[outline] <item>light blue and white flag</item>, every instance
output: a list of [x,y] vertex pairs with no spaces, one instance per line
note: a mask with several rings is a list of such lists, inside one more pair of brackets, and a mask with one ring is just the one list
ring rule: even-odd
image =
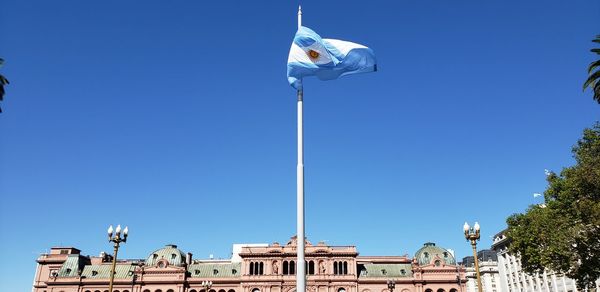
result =
[[333,39],[323,39],[311,29],[302,26],[298,29],[291,47],[288,59],[287,68],[287,75],[290,85],[297,89],[302,89],[302,77],[315,76],[322,80],[328,80],[335,79],[341,76],[357,73],[372,72],[377,71],[376,59],[372,50],[362,45],[350,42]]

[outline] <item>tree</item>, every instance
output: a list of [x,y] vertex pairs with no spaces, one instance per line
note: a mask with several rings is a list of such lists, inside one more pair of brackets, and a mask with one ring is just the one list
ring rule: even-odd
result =
[[512,242],[509,247],[510,252],[520,255],[523,269],[529,274],[540,273],[545,269],[561,273],[577,281],[578,288],[582,289],[587,288],[592,290],[595,286],[595,282],[600,276],[600,123],[596,123],[591,129],[585,129],[581,138],[572,150],[576,162],[573,166],[564,168],[559,175],[551,171],[547,176],[548,186],[544,194],[545,204],[530,206],[525,213],[512,215],[507,220],[508,226],[507,235]]
[[[4,86],[8,84],[9,84],[9,82],[4,76],[0,74],[0,101],[3,101],[3,98],[5,93]],[[0,58],[0,65],[1,67],[4,62],[4,60]],[[0,114],[2,111],[1,106],[0,108]]]
[[[583,86],[584,92],[588,87],[593,89],[593,99],[597,101],[600,105],[600,59],[591,63],[588,68],[588,77]],[[600,48],[594,48],[589,51],[600,55]],[[597,35],[595,39],[591,42],[600,43],[600,35]]]

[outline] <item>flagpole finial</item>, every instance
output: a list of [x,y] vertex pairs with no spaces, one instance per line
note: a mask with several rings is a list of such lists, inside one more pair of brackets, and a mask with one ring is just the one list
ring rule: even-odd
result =
[[302,14],[301,5],[299,5],[298,12],[298,27],[299,29],[302,25]]

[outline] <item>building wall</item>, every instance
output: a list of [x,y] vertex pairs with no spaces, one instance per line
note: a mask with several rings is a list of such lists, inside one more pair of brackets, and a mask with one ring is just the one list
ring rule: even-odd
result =
[[[519,257],[509,253],[508,248],[510,243],[502,231],[494,237],[492,248],[497,254],[498,262],[498,268],[502,291],[514,292],[578,292],[575,281],[574,280],[551,271],[545,271],[541,274],[529,275],[522,270],[521,263]],[[600,281],[597,281],[597,288],[599,288]]]
[[[293,238],[284,246],[277,243],[266,245],[239,245],[233,258],[237,260],[193,260],[190,254],[186,255],[174,245],[169,245],[150,254],[147,260],[118,260],[114,291],[119,292],[295,292],[296,274],[291,272],[291,263],[296,260],[297,239]],[[328,246],[323,243],[314,245],[306,241],[306,261],[313,264],[307,275],[307,292],[390,292],[386,281],[395,280],[394,292],[463,292],[465,288],[465,272],[463,268],[454,264],[450,264],[436,256],[432,256],[431,262],[419,264],[407,256],[359,256],[355,246]],[[107,292],[111,261],[109,256],[91,257],[80,256],[77,249],[53,248],[50,254],[39,256],[32,292]],[[212,285],[208,291],[202,285],[202,281],[212,281]]]
[[[480,272],[482,284],[482,288],[483,292],[503,292],[508,291],[502,289],[500,277],[498,267],[498,263],[490,259],[486,260],[480,260],[479,264],[480,266]],[[467,287],[466,292],[476,292],[478,291],[475,267],[472,263],[470,266],[466,267],[466,276],[467,280],[466,287]]]

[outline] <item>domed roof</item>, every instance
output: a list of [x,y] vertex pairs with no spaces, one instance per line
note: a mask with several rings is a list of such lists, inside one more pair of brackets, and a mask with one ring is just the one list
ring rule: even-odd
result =
[[156,265],[159,261],[163,259],[168,261],[169,265],[180,266],[185,263],[185,256],[184,252],[178,249],[176,245],[169,244],[164,247],[155,251],[149,255],[145,263],[148,266],[152,266]]
[[433,242],[426,242],[422,248],[417,251],[415,255],[415,259],[417,260],[419,265],[430,265],[433,261],[434,265],[435,263],[434,259],[438,258],[444,262],[449,265],[455,265],[456,263],[454,256],[447,250],[443,248],[437,246]]

